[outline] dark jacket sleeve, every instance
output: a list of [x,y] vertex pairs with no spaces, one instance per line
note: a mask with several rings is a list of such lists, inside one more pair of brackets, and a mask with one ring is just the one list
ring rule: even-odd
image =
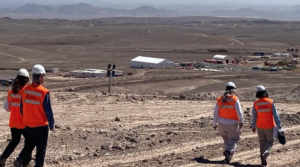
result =
[[48,120],[49,124],[49,128],[52,129],[54,128],[54,123],[55,123],[53,115],[52,106],[51,108],[50,94],[48,93],[45,97],[43,103],[44,110]]

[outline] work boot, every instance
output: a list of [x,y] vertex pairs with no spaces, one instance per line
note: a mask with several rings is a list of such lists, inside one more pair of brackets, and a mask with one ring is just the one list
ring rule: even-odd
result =
[[6,159],[0,158],[0,167],[5,167],[5,165]]
[[264,165],[262,166],[267,167],[267,162],[266,157],[262,156],[260,156],[261,160],[261,165]]
[[227,150],[223,152],[223,154],[225,157],[225,162],[229,164],[232,158],[232,154]]
[[14,163],[14,167],[22,167],[22,162],[21,161],[17,159]]

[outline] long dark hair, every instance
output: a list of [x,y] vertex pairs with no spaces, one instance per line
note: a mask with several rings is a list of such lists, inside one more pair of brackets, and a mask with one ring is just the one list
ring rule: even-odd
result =
[[29,78],[27,77],[23,77],[25,76],[18,75],[15,79],[12,85],[12,92],[15,94],[19,93],[25,85],[29,82]]
[[223,96],[222,103],[226,103],[229,95],[235,94],[236,93],[236,89],[235,88],[230,86],[226,86],[226,88],[225,92]]
[[269,97],[267,91],[260,91],[256,93],[256,97],[258,98]]

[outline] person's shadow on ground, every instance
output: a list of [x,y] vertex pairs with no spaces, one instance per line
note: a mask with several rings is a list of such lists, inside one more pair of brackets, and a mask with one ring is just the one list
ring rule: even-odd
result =
[[[202,157],[197,157],[199,158],[192,159],[198,163],[203,164],[226,164],[226,162],[224,160],[220,161],[213,161],[206,159]],[[228,164],[227,165],[235,167],[263,167],[260,165],[256,165],[246,164],[242,164],[239,162],[236,162]]]

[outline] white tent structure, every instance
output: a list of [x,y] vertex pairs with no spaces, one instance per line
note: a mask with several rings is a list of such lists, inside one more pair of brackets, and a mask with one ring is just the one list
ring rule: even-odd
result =
[[92,69],[88,69],[86,70],[80,70],[70,71],[70,76],[75,77],[106,77],[107,71],[105,70]]
[[131,68],[148,69],[154,69],[169,68],[173,68],[175,63],[169,60],[160,58],[147,57],[141,56],[139,56],[131,60],[130,65]]
[[224,65],[225,64],[231,64],[231,57],[230,57],[226,55],[215,55],[213,58],[213,60],[222,61]]
[[281,57],[282,53],[275,53],[274,52],[273,57]]

